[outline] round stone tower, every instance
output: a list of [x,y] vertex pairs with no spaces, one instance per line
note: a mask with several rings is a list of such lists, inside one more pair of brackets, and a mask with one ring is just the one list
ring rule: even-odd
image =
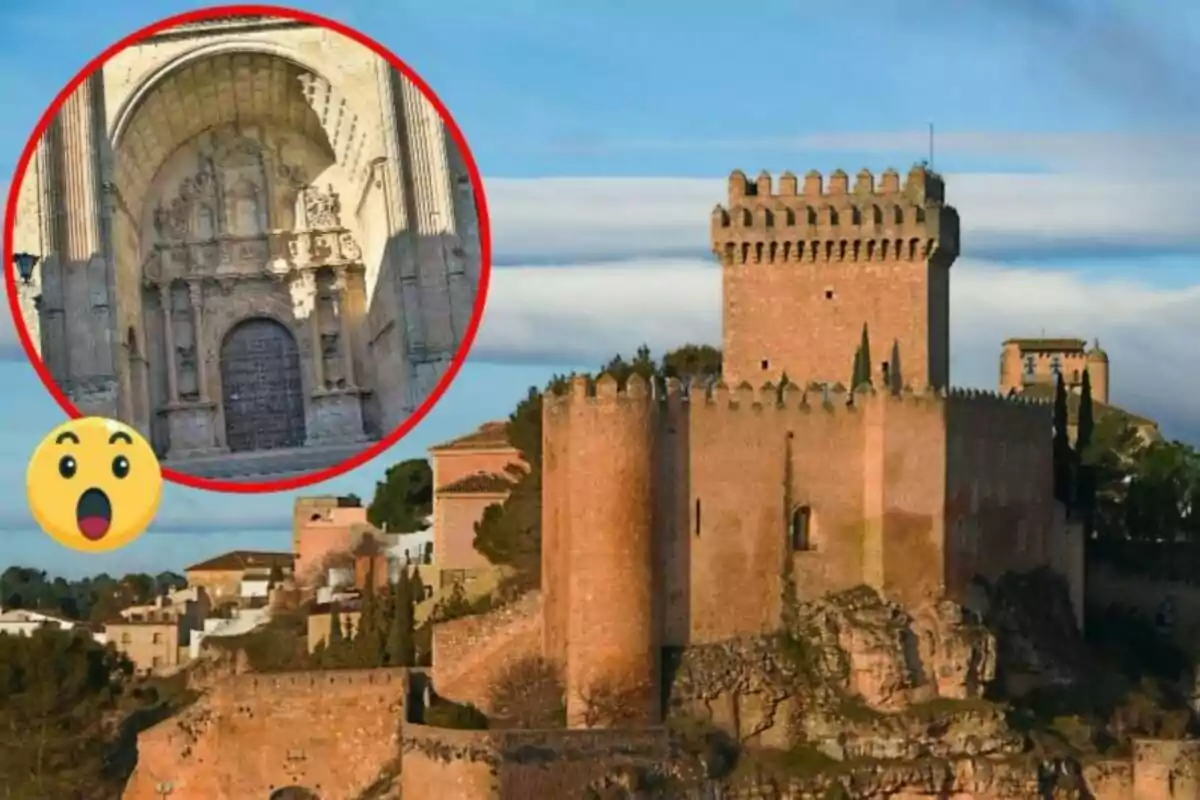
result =
[[1091,385],[1092,396],[1094,401],[1104,404],[1109,404],[1109,358],[1106,352],[1100,348],[1099,341],[1095,340],[1093,346],[1086,354],[1086,367]]
[[655,631],[652,507],[655,402],[641,377],[631,377],[623,391],[611,375],[600,376],[591,397],[586,377],[573,381],[568,400],[570,454],[569,493],[571,499],[570,528],[565,546],[571,579],[568,591],[566,680],[568,724],[573,727],[620,727],[653,724],[659,716],[659,642]]

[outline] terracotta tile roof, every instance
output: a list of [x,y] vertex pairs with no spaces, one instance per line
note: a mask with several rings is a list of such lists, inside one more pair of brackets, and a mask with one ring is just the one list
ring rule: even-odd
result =
[[1083,352],[1086,348],[1086,341],[1082,339],[1068,338],[1012,338],[1005,341],[1004,344],[1015,344],[1023,351],[1076,351]]
[[[1136,426],[1152,426],[1157,428],[1157,423],[1149,419],[1115,406],[1094,401],[1093,406],[1096,420],[1112,414],[1123,415],[1130,423]],[[1053,401],[1056,390],[1055,384],[1045,383],[1028,384],[1022,391],[1023,396]],[[1075,392],[1068,392],[1067,398],[1068,412],[1068,424],[1072,425],[1077,424],[1078,415],[1081,399],[1079,394]]]
[[282,569],[291,569],[294,564],[294,555],[290,553],[254,551],[239,551],[229,552],[185,568],[185,572],[215,572],[242,571],[252,569],[268,569],[278,566]]
[[434,446],[430,448],[431,452],[451,450],[496,449],[512,447],[507,437],[507,421],[491,421],[485,423],[473,432]]
[[498,474],[482,472],[466,476],[443,486],[437,490],[439,494],[507,494],[513,486],[513,482],[507,478]]

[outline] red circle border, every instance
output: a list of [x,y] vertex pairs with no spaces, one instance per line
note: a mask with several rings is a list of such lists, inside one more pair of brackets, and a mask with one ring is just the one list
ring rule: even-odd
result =
[[374,51],[420,90],[437,111],[459,149],[470,178],[478,212],[481,264],[479,283],[470,322],[447,370],[428,397],[402,424],[379,441],[354,456],[328,468],[303,475],[271,481],[243,482],[203,478],[162,467],[163,477],[173,483],[202,490],[243,494],[259,494],[301,489],[343,475],[384,453],[417,426],[437,404],[459,373],[473,345],[486,307],[492,265],[490,219],[481,174],[461,129],[433,90],[401,59],[370,37],[328,17],[280,6],[239,4],[199,9],[174,15],[135,31],[97,55],[61,90],[40,118],[19,159],[10,186],[6,205],[3,248],[5,284],[15,330],[32,366],[59,406],[73,419],[83,415],[59,387],[38,354],[22,315],[13,259],[16,213],[21,184],[40,139],[71,93],[117,53],[157,33],[185,24],[219,17],[263,15],[295,20],[334,31]]

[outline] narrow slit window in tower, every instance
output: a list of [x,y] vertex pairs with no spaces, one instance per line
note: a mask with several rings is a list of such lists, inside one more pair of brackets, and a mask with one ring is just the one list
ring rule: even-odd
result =
[[791,517],[789,535],[792,551],[805,551],[813,549],[810,538],[811,529],[811,508],[807,506],[800,506],[793,510]]
[[695,536],[699,537],[701,529],[701,502],[698,497],[695,501],[694,521],[695,529]]
[[761,369],[765,371],[769,369],[769,360],[763,359],[761,362]]

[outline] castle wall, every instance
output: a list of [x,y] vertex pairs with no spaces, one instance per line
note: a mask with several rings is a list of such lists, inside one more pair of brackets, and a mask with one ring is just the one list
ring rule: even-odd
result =
[[571,420],[566,403],[544,401],[542,435],[541,580],[543,596],[543,622],[542,651],[547,659],[565,668],[567,658],[568,614],[571,580],[568,545],[571,521]]
[[1096,612],[1103,612],[1112,607],[1117,607],[1160,629],[1176,643],[1190,652],[1195,651],[1200,640],[1200,584],[1166,579],[1151,574],[1124,574],[1103,561],[1093,559],[1087,565],[1086,603],[1088,608]]
[[1009,400],[984,392],[956,391],[947,400],[948,459],[946,474],[947,556],[945,562],[947,588],[952,598],[964,600],[968,582],[976,574],[992,580],[1007,571],[1027,571],[1052,563],[1056,545],[1051,537],[1063,534],[1056,516],[1056,505],[1050,488],[1053,484],[1052,415],[1049,405]]
[[353,797],[366,788],[397,751],[400,724],[408,683],[406,670],[382,669],[239,675],[222,682],[195,705],[138,735],[138,763],[124,794],[125,800],[158,800],[157,784],[170,781],[176,796],[231,800],[267,796],[275,789],[291,785],[305,786],[321,797]]
[[1133,796],[1133,763],[1129,760],[1105,760],[1088,763],[1082,767],[1082,775],[1093,800],[1131,800]]
[[[651,479],[656,556],[655,584],[663,599],[654,623],[666,646],[683,646],[771,632],[780,625],[785,565],[801,601],[864,583],[913,608],[950,593],[962,598],[976,573],[994,579],[1004,572],[1054,565],[1079,595],[1082,578],[1078,541],[1071,539],[1050,491],[1049,407],[975,392],[857,393],[852,404],[845,393],[789,388],[784,399],[774,387],[685,392],[673,381],[656,401]],[[565,560],[579,517],[577,505],[596,491],[592,474],[578,482],[574,468],[583,443],[616,441],[571,424],[561,400],[549,399],[544,423],[545,453],[543,524],[543,565],[546,606],[544,644],[548,655],[561,661],[569,652],[563,614],[572,593],[580,591],[577,555]],[[808,542],[791,542],[791,514],[802,507],[809,510]]]
[[484,731],[448,730],[406,723],[404,727],[402,747],[403,755],[403,768],[401,774],[402,796],[414,798],[454,797],[463,800],[501,800],[499,782],[494,773],[494,756],[490,745],[494,734]]
[[1200,741],[1135,740],[1133,750],[1133,792],[1131,800],[1182,800],[1200,797]]
[[663,729],[640,730],[466,731],[437,729],[413,724],[404,725],[402,791],[405,797],[420,798],[452,797],[458,800],[515,800],[585,796],[588,788],[618,773],[622,766],[661,764],[669,757],[669,738]]
[[[845,405],[844,396],[825,406],[816,394],[806,400],[798,393],[789,393],[786,407],[778,407],[775,394],[745,389],[726,391],[718,387],[710,396],[694,395],[689,405],[690,495],[686,529],[689,552],[690,592],[688,642],[694,644],[768,632],[779,627],[784,558],[793,558],[795,586],[800,597],[813,597],[835,588],[845,588],[861,581],[863,490],[863,418]],[[791,553],[787,526],[792,509],[805,505],[812,508],[812,549]],[[790,472],[792,486],[785,487]]]
[[905,394],[899,397],[886,393],[858,393],[854,399],[865,419],[866,429],[863,522],[864,580],[894,600],[912,608],[943,595],[943,571],[929,566],[941,564],[944,558],[947,413],[944,400],[936,394]]
[[434,625],[432,637],[433,663],[431,675],[435,691],[441,696],[459,702],[470,703],[486,711],[491,707],[490,697],[493,684],[510,666],[523,660],[541,656],[543,624],[541,594],[535,591],[527,594],[515,602],[485,614],[470,616]]
[[568,484],[572,510],[565,540],[571,583],[568,600],[566,680],[568,724],[611,725],[617,720],[593,717],[601,695],[621,699],[623,723],[645,724],[658,716],[659,638],[656,628],[652,485],[657,406],[641,378],[635,375],[621,392],[612,376],[600,376],[590,398],[587,378],[573,380],[569,397],[547,399],[568,405],[571,444]]

